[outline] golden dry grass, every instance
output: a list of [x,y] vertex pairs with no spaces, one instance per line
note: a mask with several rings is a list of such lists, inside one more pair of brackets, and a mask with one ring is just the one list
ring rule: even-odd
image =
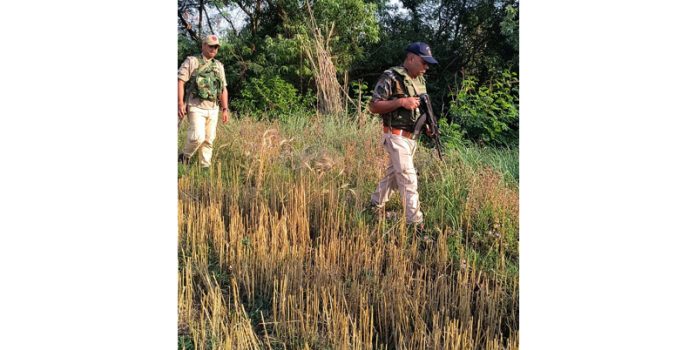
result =
[[[214,168],[202,176],[195,167],[179,177],[179,325],[180,348],[193,349],[518,349],[518,277],[512,266],[517,265],[518,210],[517,189],[503,183],[501,175],[489,167],[472,168],[466,164],[423,165],[422,176],[432,183],[420,196],[443,197],[443,188],[455,193],[447,201],[432,200],[428,223],[436,235],[434,244],[424,247],[408,230],[402,221],[390,222],[362,211],[382,171],[385,158],[374,125],[357,130],[315,120],[307,129],[242,119],[218,130]],[[419,163],[432,156],[421,149]]]

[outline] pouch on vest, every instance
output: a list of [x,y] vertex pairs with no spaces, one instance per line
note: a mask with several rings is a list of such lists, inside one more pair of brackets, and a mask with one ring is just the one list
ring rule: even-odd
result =
[[[402,108],[398,108],[398,109],[384,115],[383,116],[384,125],[391,127],[395,127],[409,131],[413,131],[418,118],[418,115],[415,110],[409,110]],[[407,73],[404,67],[392,67],[391,70],[395,79],[395,84],[392,98],[411,97],[417,97],[421,89],[425,92],[425,88],[424,84],[413,82],[410,85],[410,90],[404,79]]]
[[[215,101],[221,93],[223,88],[217,63],[214,59],[212,59],[204,64],[200,65],[194,73],[189,81],[191,89],[191,93],[195,96],[201,99],[211,101]],[[199,62],[206,62],[202,58],[198,58]]]

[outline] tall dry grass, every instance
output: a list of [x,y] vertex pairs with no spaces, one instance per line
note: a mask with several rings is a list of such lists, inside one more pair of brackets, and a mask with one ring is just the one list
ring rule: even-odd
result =
[[[196,167],[182,170],[179,181],[179,347],[190,349],[518,349],[518,287],[517,264],[518,214],[517,187],[486,163],[473,166],[447,152],[447,163],[437,163],[428,149],[419,149],[416,163],[421,174],[421,193],[427,226],[436,238],[432,245],[425,246],[409,232],[403,220],[388,221],[363,210],[383,170],[386,157],[379,143],[379,125],[375,122],[359,129],[352,123],[336,119],[298,120],[271,124],[248,119],[234,120],[218,130],[213,168],[206,174]],[[389,204],[394,210],[402,208],[396,197]]]
[[336,71],[331,52],[331,44],[334,27],[333,22],[329,28],[319,26],[314,17],[312,7],[308,1],[306,4],[307,16],[307,26],[311,34],[306,38],[301,38],[301,46],[305,56],[310,64],[317,92],[317,107],[319,112],[324,115],[331,114],[340,114],[344,112],[343,102],[341,92],[341,87],[337,79]]

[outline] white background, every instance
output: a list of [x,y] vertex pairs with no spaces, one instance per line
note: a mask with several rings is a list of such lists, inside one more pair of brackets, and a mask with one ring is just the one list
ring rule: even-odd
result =
[[[126,1],[108,3],[104,9],[86,1],[36,2],[2,7],[2,79],[0,215],[0,335],[4,349],[175,349],[177,345],[176,164],[176,2]],[[695,90],[693,6],[685,1],[640,2],[630,1],[526,1],[521,3],[521,178],[521,349],[683,349],[693,345],[692,333],[696,312],[693,257],[695,184],[693,135]]]
[[1,164],[0,259],[0,347],[6,349],[177,349],[177,191],[176,134],[177,6],[175,1],[127,1],[112,2],[76,1],[34,1],[3,6],[2,37],[2,105],[0,133]]
[[693,349],[694,316],[696,312],[694,277],[694,212],[695,184],[693,130],[696,118],[695,97],[693,5],[685,1],[646,2],[632,1],[521,1],[520,119],[521,295],[521,345],[522,349]]

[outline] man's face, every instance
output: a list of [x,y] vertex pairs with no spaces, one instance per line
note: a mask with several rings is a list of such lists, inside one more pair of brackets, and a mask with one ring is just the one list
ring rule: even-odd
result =
[[423,75],[427,71],[429,67],[428,63],[423,60],[420,56],[413,54],[409,54],[409,60],[408,58],[409,66],[406,67],[409,73],[413,77],[417,77]]
[[214,58],[217,53],[219,46],[218,45],[214,45],[210,46],[205,43],[203,43],[202,48],[202,52],[205,57],[209,59]]

